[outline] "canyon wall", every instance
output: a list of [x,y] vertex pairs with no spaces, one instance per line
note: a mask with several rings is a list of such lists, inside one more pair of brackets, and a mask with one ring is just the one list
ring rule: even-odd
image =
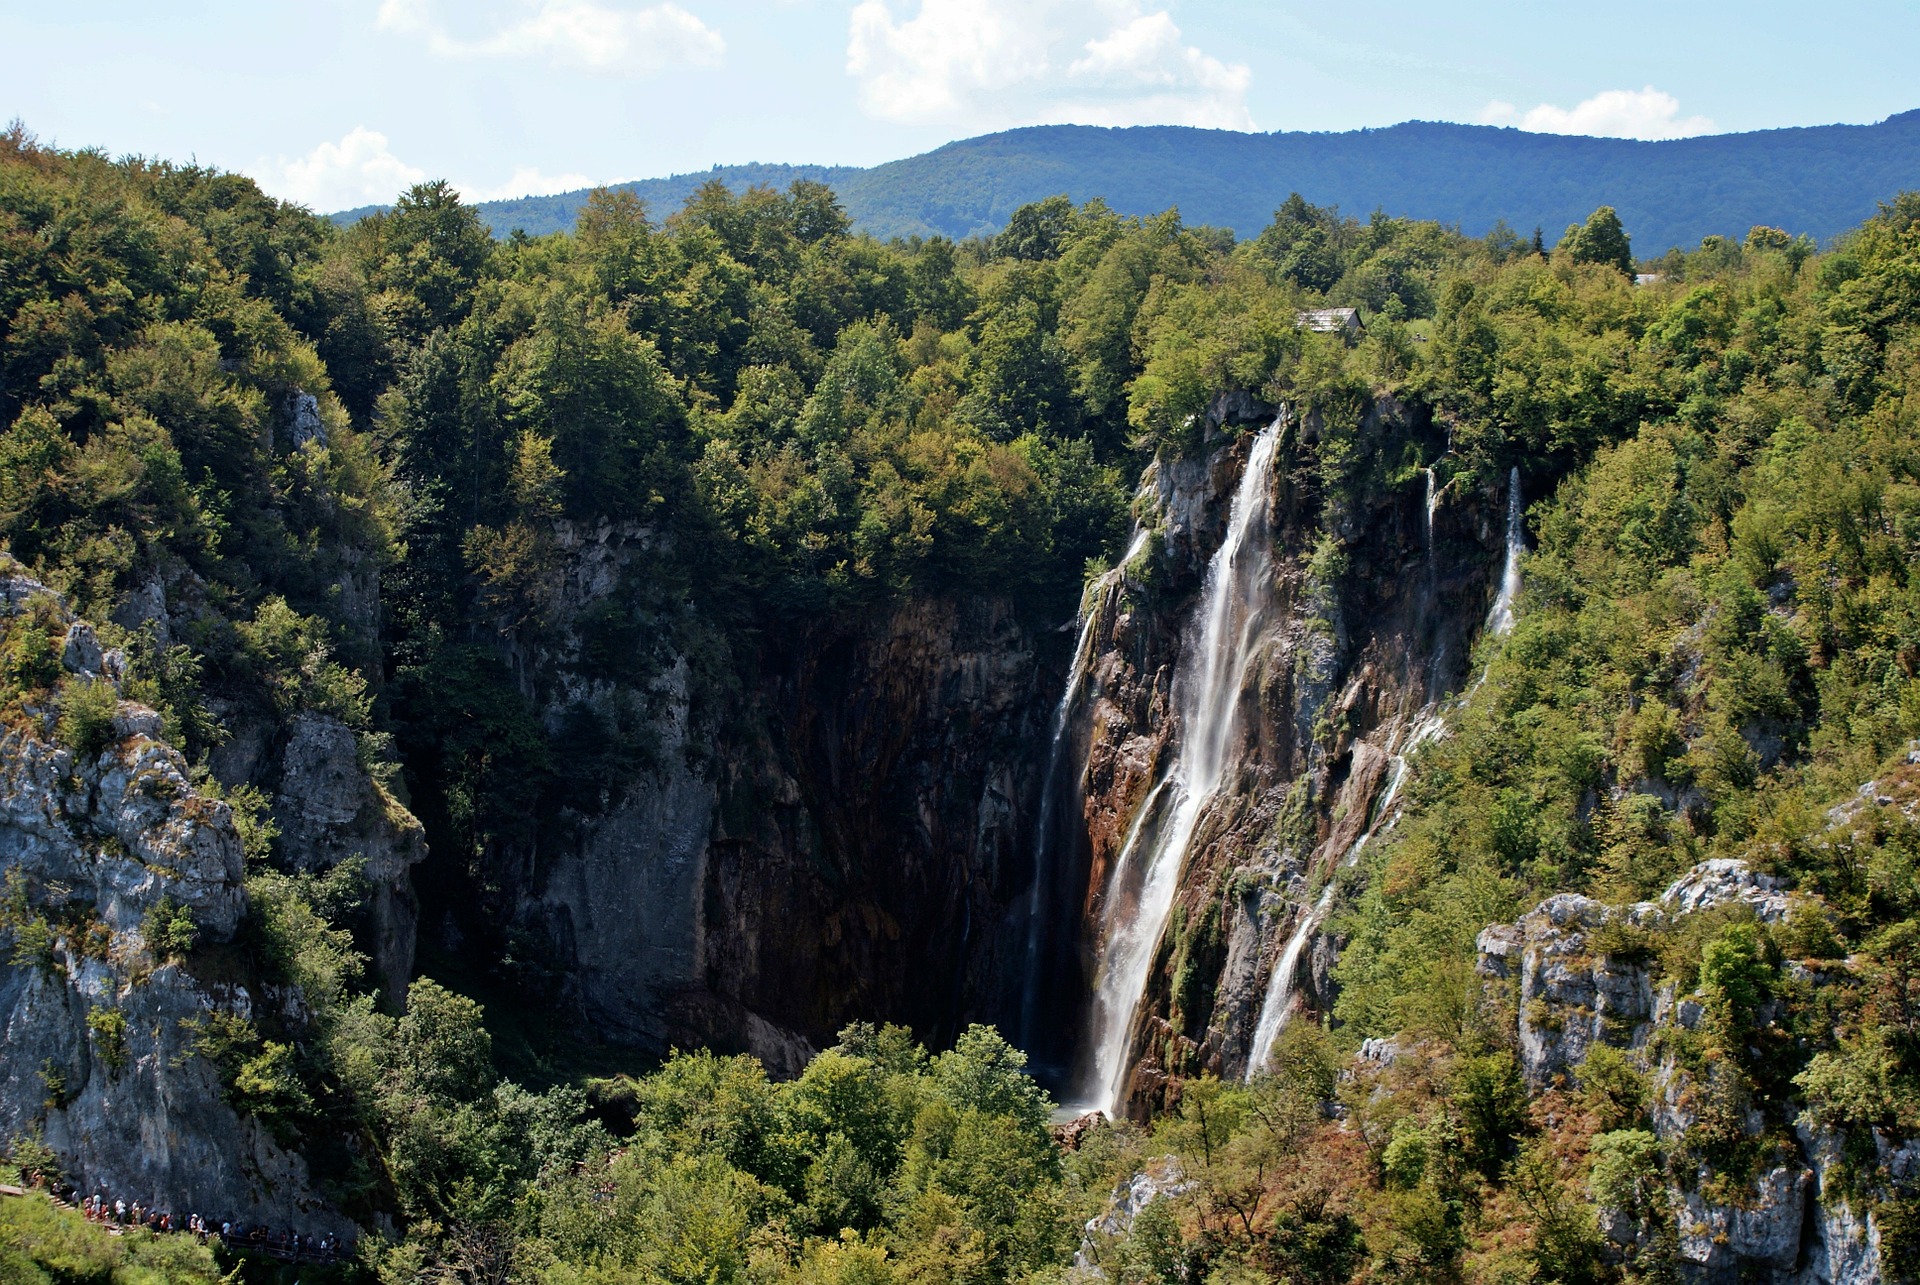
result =
[[99,645],[90,626],[67,616],[47,589],[16,574],[0,582],[0,611],[41,613],[63,632],[57,644],[66,681],[106,693],[97,725],[56,724],[52,708],[26,707],[0,737],[0,862],[7,874],[0,937],[10,958],[0,975],[0,1138],[34,1138],[55,1152],[67,1177],[82,1188],[153,1208],[203,1211],[213,1217],[345,1233],[352,1230],[310,1178],[307,1163],[258,1120],[229,1106],[228,1084],[215,1058],[203,1055],[207,1032],[300,1008],[300,995],[263,986],[247,970],[242,939],[249,908],[242,882],[242,846],[228,805],[189,783],[185,761],[164,739],[159,714],[118,696],[126,658]]
[[[1485,625],[1503,540],[1504,494],[1465,492],[1427,498],[1418,469],[1404,483],[1329,503],[1314,472],[1314,444],[1325,428],[1319,419],[1222,398],[1211,422],[1211,450],[1159,467],[1148,478],[1149,521],[1160,533],[1148,553],[1100,605],[1073,851],[1052,894],[1079,930],[1056,941],[1050,952],[1050,1005],[1061,1040],[1042,1057],[1068,1066],[1079,1100],[1140,1115],[1161,1101],[1171,1079],[1204,1070],[1238,1076],[1260,1055],[1252,1041],[1265,1001],[1323,1010],[1331,1004],[1329,971],[1339,943],[1296,931],[1369,832],[1392,820],[1383,806],[1416,739],[1436,728],[1443,698],[1466,687],[1472,646]],[[1084,997],[1100,967],[1108,897],[1130,895],[1114,885],[1114,869],[1183,732],[1174,713],[1173,679],[1208,565],[1224,535],[1228,498],[1262,424],[1279,435],[1267,504],[1272,597],[1247,667],[1225,772],[1188,842],[1174,904],[1131,1024],[1128,1080],[1110,1102],[1099,1103],[1086,1062]],[[1356,452],[1385,455],[1389,439],[1420,441],[1433,431],[1406,407],[1382,401],[1359,424]],[[1289,975],[1272,984],[1283,955]]]

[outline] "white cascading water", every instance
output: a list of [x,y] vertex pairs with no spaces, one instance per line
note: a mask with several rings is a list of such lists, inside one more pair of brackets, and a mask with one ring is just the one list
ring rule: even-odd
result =
[[1091,666],[1095,628],[1111,591],[1118,585],[1127,566],[1142,552],[1151,532],[1139,528],[1121,560],[1101,576],[1084,596],[1081,627],[1072,664],[1052,721],[1050,746],[1041,784],[1041,797],[1034,841],[1034,875],[1029,897],[1025,969],[1021,1019],[1022,1047],[1032,1049],[1037,1011],[1041,949],[1047,912],[1045,892],[1052,878],[1051,862],[1058,776],[1065,752],[1072,744],[1072,717]]
[[[1250,1080],[1268,1067],[1273,1045],[1292,1013],[1295,985],[1300,957],[1330,909],[1336,886],[1331,879],[1312,908],[1302,916],[1271,971],[1257,1019],[1244,1077]],[[1424,707],[1406,730],[1405,745],[1396,750],[1391,742],[1388,749],[1393,775],[1366,828],[1346,854],[1342,865],[1356,865],[1371,838],[1391,827],[1397,818],[1392,810],[1408,772],[1408,755],[1444,730],[1444,721],[1434,704]],[[1425,563],[1430,586],[1436,565],[1434,531],[1439,500],[1434,469],[1428,467],[1425,472]],[[1400,729],[1395,729],[1394,740],[1400,740]]]
[[1436,476],[1434,468],[1428,467],[1423,470],[1425,477],[1425,509],[1424,550],[1429,567],[1434,563],[1434,527],[1439,498],[1436,488]]
[[[1144,801],[1107,881],[1101,950],[1089,1035],[1091,1055],[1081,1093],[1091,1108],[1113,1115],[1128,1080],[1131,1027],[1145,988],[1155,952],[1171,912],[1189,844],[1226,767],[1248,664],[1261,637],[1272,597],[1268,489],[1279,429],[1277,421],[1255,439],[1231,508],[1227,532],[1208,569],[1193,631],[1177,665],[1173,684],[1177,738],[1172,766]],[[1160,815],[1161,797],[1170,798],[1170,812]]]
[[1514,625],[1514,603],[1521,586],[1521,559],[1525,551],[1524,529],[1519,467],[1515,466],[1510,472],[1507,519],[1505,564],[1501,584],[1487,621],[1487,630],[1497,637],[1508,633]]
[[[1268,1067],[1273,1044],[1291,1016],[1299,959],[1312,937],[1324,921],[1336,889],[1331,879],[1311,910],[1303,915],[1271,972],[1257,1020],[1244,1078],[1250,1080]],[[1444,721],[1434,704],[1421,709],[1407,729],[1402,748],[1388,750],[1393,773],[1366,829],[1356,840],[1342,862],[1346,867],[1356,864],[1372,838],[1391,829],[1398,816],[1392,811],[1409,771],[1409,755],[1444,730]]]

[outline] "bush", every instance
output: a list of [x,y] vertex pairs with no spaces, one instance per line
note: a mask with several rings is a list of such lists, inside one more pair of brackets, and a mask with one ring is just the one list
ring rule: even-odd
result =
[[168,898],[163,898],[143,917],[142,932],[150,954],[157,962],[183,959],[193,948],[197,937],[197,926],[190,910]]
[[103,1062],[112,1070],[119,1070],[126,1064],[129,1055],[126,1034],[127,1023],[124,1011],[116,1008],[97,1007],[88,1010],[87,1025],[92,1035],[95,1047]]
[[155,1236],[138,1229],[117,1236],[86,1221],[77,1211],[62,1209],[37,1192],[24,1197],[0,1200],[0,1285],[39,1285],[43,1282],[57,1282],[61,1285],[220,1285],[225,1279],[210,1247],[187,1235]]
[[103,679],[68,675],[59,685],[56,733],[60,741],[84,758],[96,758],[113,740],[113,723],[119,704],[118,691],[112,683]]
[[0,679],[11,689],[27,692],[37,692],[53,686],[61,677],[62,669],[59,650],[54,641],[59,622],[53,608],[51,597],[36,597],[26,609],[7,623],[3,640],[0,644]]
[[1583,1104],[1593,1113],[1603,1129],[1621,1129],[1639,1119],[1646,1110],[1650,1099],[1650,1089],[1645,1076],[1636,1067],[1627,1053],[1606,1045],[1594,1045],[1579,1068],[1578,1079]]

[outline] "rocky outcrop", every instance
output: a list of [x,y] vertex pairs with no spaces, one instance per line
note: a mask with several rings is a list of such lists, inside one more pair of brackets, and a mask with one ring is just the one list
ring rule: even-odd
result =
[[[1577,1082],[1582,1064],[1600,1043],[1628,1050],[1652,1084],[1651,1122],[1663,1147],[1681,1149],[1699,1116],[1703,1096],[1718,1093],[1719,1066],[1710,1063],[1702,1083],[1674,1057],[1663,1033],[1700,1029],[1706,1014],[1704,1001],[1658,978],[1653,961],[1636,950],[1610,953],[1604,943],[1623,938],[1622,927],[1652,934],[1673,929],[1683,916],[1744,905],[1760,923],[1779,923],[1789,914],[1789,897],[1779,881],[1735,860],[1717,859],[1692,868],[1654,900],[1616,907],[1569,893],[1548,898],[1512,924],[1491,925],[1480,934],[1478,971],[1496,995],[1510,988],[1518,1007],[1518,1051],[1525,1078],[1536,1091],[1563,1079]],[[1857,1177],[1844,1181],[1840,1138],[1802,1123],[1784,1153],[1749,1178],[1732,1183],[1703,1166],[1670,1183],[1665,1194],[1680,1268],[1695,1282],[1761,1280],[1783,1285],[1872,1285],[1879,1280],[1880,1231]],[[1644,1250],[1651,1232],[1645,1223],[1602,1209],[1601,1230],[1622,1252]],[[1743,1127],[1753,1138],[1779,1128],[1748,1104]],[[1891,1174],[1902,1164],[1899,1154],[1882,1155],[1881,1169]]]
[[1538,1090],[1579,1066],[1597,1043],[1636,1048],[1645,1046],[1656,1022],[1667,1021],[1690,1027],[1699,1021],[1700,1004],[1667,988],[1657,995],[1651,963],[1640,954],[1612,954],[1593,945],[1595,931],[1616,920],[1645,930],[1662,928],[1674,918],[1719,906],[1746,905],[1761,922],[1777,922],[1787,915],[1788,901],[1777,879],[1752,871],[1743,861],[1718,859],[1699,864],[1669,886],[1657,900],[1617,908],[1578,894],[1560,894],[1544,900],[1515,923],[1489,926],[1478,937],[1478,970],[1484,978],[1517,982],[1519,1053],[1522,1070],[1530,1086]]
[[1170,1157],[1151,1162],[1115,1187],[1103,1212],[1085,1224],[1081,1244],[1075,1255],[1073,1277],[1084,1280],[1103,1280],[1109,1277],[1102,1263],[1109,1249],[1128,1235],[1136,1218],[1154,1201],[1178,1199],[1193,1189],[1194,1184],[1186,1178],[1177,1161]]
[[[1741,1271],[1791,1273],[1799,1260],[1812,1173],[1802,1166],[1779,1166],[1758,1175],[1740,1204],[1716,1203],[1705,1196],[1699,1186],[1680,1194],[1675,1205],[1680,1260],[1709,1278],[1737,1276]],[[1711,1175],[1704,1170],[1698,1177],[1703,1181]]]
[[302,712],[292,718],[277,757],[278,771],[272,810],[280,829],[281,850],[293,867],[320,872],[350,861],[361,860],[369,892],[369,951],[390,1005],[398,1009],[412,976],[417,909],[410,872],[426,855],[424,828],[362,765],[358,738],[352,730],[331,715]]
[[[411,871],[426,857],[425,828],[368,767],[359,734],[332,716],[304,710],[285,715],[264,705],[255,693],[214,695],[208,705],[219,724],[221,740],[207,748],[206,766],[223,787],[253,786],[267,793],[279,835],[278,858],[289,869],[318,873],[350,861],[360,861],[367,891],[366,923],[357,926],[357,943],[368,955],[388,1006],[397,1010],[413,972],[418,909]],[[126,595],[115,614],[115,623],[129,631],[149,631],[158,646],[172,645],[178,636],[228,627],[199,577],[182,567],[155,573]],[[364,552],[349,548],[331,550],[336,618],[345,626],[348,657],[376,676],[380,671],[378,643],[380,617],[378,568]],[[303,404],[294,399],[289,414]]]
[[[240,844],[227,805],[192,788],[182,758],[160,739],[159,715],[122,700],[110,723],[82,750],[53,737],[53,710],[31,707],[0,736],[0,866],[7,880],[0,944],[10,963],[0,967],[0,1138],[39,1134],[74,1182],[147,1205],[340,1232],[350,1230],[311,1186],[303,1160],[277,1145],[265,1128],[226,1105],[218,1068],[195,1051],[195,1027],[214,1013],[248,1018],[259,998],[236,980],[200,976],[198,963],[232,942],[246,912]],[[62,650],[66,669],[115,683],[118,658],[101,652],[87,625],[73,623]],[[10,615],[47,591],[16,577],[0,595]]]

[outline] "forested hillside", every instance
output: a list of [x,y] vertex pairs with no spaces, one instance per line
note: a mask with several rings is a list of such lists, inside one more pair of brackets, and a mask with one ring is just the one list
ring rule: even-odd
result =
[[[0,139],[0,527],[8,555],[0,681],[7,741],[3,1117],[15,1161],[91,1184],[136,1171],[143,1141],[80,1172],[70,1116],[103,1091],[122,1120],[201,1072],[260,1154],[296,1153],[324,1207],[361,1228],[357,1258],[302,1274],[360,1280],[992,1282],[1064,1280],[1076,1258],[1121,1282],[1891,1280],[1920,1271],[1920,1042],[1920,195],[1896,196],[1833,247],[1766,225],[1636,264],[1621,218],[1595,200],[1545,242],[1280,199],[1244,237],[1193,222],[1056,198],[1019,206],[991,238],[878,241],[819,183],[735,194],[713,181],[670,211],[600,190],[568,231],[500,239],[442,183],[346,227],[268,199],[241,176],[43,147],[18,126]],[[742,953],[703,963],[701,1009],[648,1032],[731,1028],[728,1048],[664,1050],[585,1020],[587,913],[644,919],[646,899],[596,907],[555,890],[592,835],[675,814],[654,781],[704,782],[696,818],[750,875],[757,824],[792,839],[780,881],[887,890],[933,808],[868,837],[817,794],[836,779],[798,761],[888,692],[836,688],[863,627],[951,603],[995,603],[997,638],[941,671],[954,701],[997,697],[1029,730],[1057,694],[1034,680],[1136,519],[1167,535],[1136,483],[1244,445],[1223,393],[1286,412],[1275,491],[1297,516],[1325,635],[1364,512],[1503,505],[1513,469],[1526,479],[1524,584],[1511,633],[1486,632],[1433,740],[1411,750],[1404,810],[1347,871],[1324,870],[1334,995],[1288,1024],[1255,1076],[1168,1035],[1155,1117],[1049,1129],[1052,1102],[984,1012],[986,964],[912,976],[917,1005],[857,1015],[777,1075],[745,1053],[771,1024],[717,976],[796,936],[851,977],[915,931],[856,900],[811,923],[777,903]],[[10,1213],[0,1224],[5,1279],[126,1279],[163,1257],[138,1236],[109,1251],[46,1216]],[[226,923],[183,893],[197,873],[125,838],[106,786],[157,804],[177,842],[231,835],[244,864]],[[1170,1031],[1213,1004],[1199,922],[1161,953]],[[1630,1020],[1573,993],[1631,970],[1664,1007]],[[1139,620],[1176,609],[1162,543],[1139,557]],[[1741,896],[1657,902],[1669,883],[1713,859]],[[847,1015],[844,996],[785,993],[793,1032]],[[1359,307],[1362,337],[1303,330],[1301,308]],[[702,890],[700,933],[725,939],[732,887]],[[1519,943],[1553,952],[1555,986],[1526,990]],[[1354,711],[1327,701],[1306,736],[1334,746]],[[141,997],[176,983],[200,999],[148,1021]],[[1275,846],[1313,826],[1302,806],[1272,820]],[[942,712],[941,747],[978,729]],[[992,788],[1032,794],[1028,762]]]
[[[1920,166],[1920,112],[1908,112],[1870,126],[1822,126],[1653,142],[1535,134],[1495,127],[1422,122],[1342,133],[1253,134],[1168,126],[1119,129],[1050,125],[962,140],[922,155],[870,167],[740,165],[619,185],[659,209],[676,208],[702,184],[717,179],[739,192],[752,185],[815,181],[834,186],[858,229],[880,237],[994,235],[1017,207],[1062,192],[1078,202],[1100,197],[1122,214],[1146,217],[1177,206],[1189,223],[1228,227],[1244,238],[1256,234],[1289,191],[1361,216],[1377,208],[1392,215],[1440,221],[1480,236],[1502,221],[1525,232],[1542,225],[1551,236],[1602,203],[1616,207],[1646,250],[1693,245],[1708,234],[1739,236],[1755,222],[1786,227],[1824,241],[1864,220],[1887,193],[1905,186]],[[483,203],[479,212],[496,234],[543,233],[570,228],[587,192]]]

